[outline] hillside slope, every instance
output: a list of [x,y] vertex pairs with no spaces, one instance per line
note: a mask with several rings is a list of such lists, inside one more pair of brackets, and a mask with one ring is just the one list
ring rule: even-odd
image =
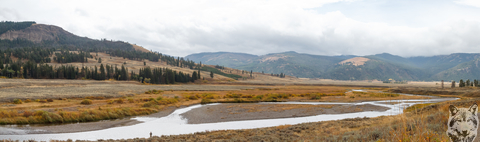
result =
[[216,65],[220,65],[228,67],[235,68],[239,66],[245,65],[249,63],[254,62],[252,61],[258,57],[259,56],[249,54],[241,53],[220,52],[206,52],[204,53],[198,53],[189,55],[185,57],[185,58],[196,61],[197,62],[202,62],[202,64]]
[[462,63],[454,67],[436,74],[431,78],[434,80],[449,80],[470,79],[470,80],[477,79],[480,77],[480,58],[477,58],[477,59],[470,61]]
[[[201,53],[204,58],[191,58],[195,61],[210,61],[206,63],[236,68],[244,70],[252,70],[258,72],[272,73],[276,74],[283,73],[292,76],[312,78],[318,78],[342,80],[386,80],[390,79],[401,80],[428,80],[472,79],[480,77],[473,72],[480,72],[480,69],[474,68],[473,64],[480,58],[480,54],[458,53],[447,55],[442,55],[427,57],[412,57],[406,58],[386,53],[366,56],[361,57],[348,55],[338,56],[325,56],[305,54],[301,54],[294,52],[275,53],[259,56],[256,58],[249,57],[248,59],[236,58],[236,60],[230,60],[227,65],[221,60],[216,60],[220,57],[227,56],[229,52],[220,52],[216,53]],[[471,66],[467,70],[465,66]],[[465,69],[465,72],[460,71]]]
[[348,64],[338,64],[329,70],[323,78],[331,78],[341,80],[387,80],[391,79],[398,80],[420,80],[425,78],[425,73],[420,69],[401,64],[384,61],[375,59],[371,59],[367,61],[362,65]]
[[116,50],[129,51],[135,51],[134,47],[131,44],[121,41],[96,40],[85,37],[81,37],[73,34],[57,26],[52,25],[36,24],[32,24],[32,25],[23,29],[15,30],[9,30],[5,32],[0,35],[0,49],[11,48],[35,47],[58,48],[66,48],[70,50],[75,50],[80,49],[80,50],[93,52],[94,51]]
[[261,72],[278,74],[283,73],[287,75],[299,77],[313,78],[317,77],[321,77],[326,70],[334,65],[334,63],[340,62],[342,59],[334,57],[316,55],[302,54],[294,52],[286,52],[282,53],[269,54],[260,56],[251,63],[246,65],[240,66],[237,68],[245,70],[252,70],[256,72]]

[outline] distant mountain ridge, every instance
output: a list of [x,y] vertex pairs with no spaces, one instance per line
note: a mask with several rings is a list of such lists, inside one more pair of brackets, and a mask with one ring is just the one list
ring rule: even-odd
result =
[[185,57],[196,62],[201,62],[205,64],[218,65],[245,70],[252,70],[256,72],[275,73],[273,74],[285,73],[286,75],[310,78],[320,78],[342,80],[386,80],[390,79],[401,80],[423,80],[427,81],[434,80],[446,80],[475,79],[480,78],[480,67],[478,67],[480,59],[480,53],[456,53],[448,55],[440,55],[427,57],[421,56],[407,58],[386,53],[364,56],[347,55],[337,56],[331,56],[315,55],[292,52],[274,53],[260,56],[242,53],[218,52],[200,53],[189,55]]

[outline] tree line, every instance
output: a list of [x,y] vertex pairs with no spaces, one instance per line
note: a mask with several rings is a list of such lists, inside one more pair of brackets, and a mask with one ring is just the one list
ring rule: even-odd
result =
[[112,79],[119,80],[137,80],[137,81],[155,84],[174,84],[177,82],[182,83],[193,82],[201,77],[200,75],[200,71],[195,71],[191,74],[175,71],[168,68],[156,68],[152,69],[148,67],[141,68],[139,74],[137,74],[133,71],[129,73],[128,69],[124,66],[119,67],[116,65],[108,65],[100,64],[100,66],[86,67],[79,68],[71,65],[63,65],[56,67],[43,63],[39,64],[29,61],[24,63],[19,61],[11,64],[0,65],[1,73],[0,71],[0,76],[4,76],[10,78],[42,79],[83,79],[106,80]]
[[[461,79],[458,84],[459,87],[469,87],[467,86],[476,87],[480,87],[479,84],[479,80],[473,79],[475,80],[471,81],[468,79],[465,81],[462,80],[464,79]],[[451,83],[451,88],[452,88],[456,87],[456,83],[457,82],[453,81]]]
[[201,77],[200,75],[200,71],[193,71],[192,75],[179,71],[179,72],[172,70],[168,68],[154,68],[146,67],[144,68],[139,70],[139,74],[137,75],[132,76],[132,80],[137,80],[141,82],[143,82],[155,84],[173,84],[177,82],[185,83],[189,82],[193,82]]
[[0,24],[0,34],[2,34],[10,30],[21,30],[29,27],[33,24],[35,24],[37,23],[32,21],[22,22],[5,21],[1,21]]

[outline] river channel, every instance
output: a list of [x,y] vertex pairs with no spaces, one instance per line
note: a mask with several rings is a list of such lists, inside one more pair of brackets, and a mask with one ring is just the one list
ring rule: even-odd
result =
[[[188,124],[188,120],[182,117],[181,114],[196,108],[208,106],[206,105],[194,105],[189,107],[178,109],[166,117],[157,118],[139,117],[131,118],[143,123],[127,126],[117,127],[106,129],[93,131],[70,133],[46,134],[29,134],[25,131],[42,131],[40,130],[25,130],[2,126],[0,127],[0,131],[7,131],[16,132],[16,135],[0,135],[0,139],[23,140],[27,140],[48,141],[53,139],[56,140],[65,140],[69,139],[76,140],[87,140],[110,139],[127,139],[141,137],[149,137],[150,132],[157,136],[166,135],[171,135],[186,134],[198,132],[218,130],[250,129],[255,128],[269,127],[289,124],[291,125],[309,122],[314,122],[345,119],[347,118],[368,117],[374,117],[401,114],[406,107],[416,104],[423,103],[430,103],[454,100],[458,98],[431,98],[433,99],[411,100],[401,100],[375,101],[355,103],[342,103],[320,102],[286,102],[264,103],[265,104],[309,104],[314,105],[327,104],[362,105],[369,104],[379,106],[388,107],[388,111],[369,111],[353,113],[337,114],[325,114],[313,116],[288,118],[252,120],[196,124]],[[217,104],[207,104],[210,105],[219,105]]]

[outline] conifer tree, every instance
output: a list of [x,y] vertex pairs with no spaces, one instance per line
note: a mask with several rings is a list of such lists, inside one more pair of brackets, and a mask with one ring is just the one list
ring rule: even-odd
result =
[[210,75],[210,77],[213,78],[214,76],[214,74],[211,70]]
[[99,80],[105,80],[106,72],[105,74],[105,69],[102,63],[100,66],[100,75]]
[[452,81],[451,86],[451,88],[455,88],[455,81]]
[[198,75],[197,79],[200,79],[201,77],[200,72],[200,68],[199,68],[197,73]]
[[127,72],[124,66],[122,65],[120,73],[120,79],[118,80],[126,80],[128,76],[127,77]]
[[194,82],[197,78],[198,76],[196,71],[195,70],[192,74],[191,82]]
[[95,66],[94,75],[93,74],[94,78],[92,79],[98,80],[98,73],[97,66]]
[[106,68],[106,79],[110,79],[110,74],[111,76],[110,71],[111,69],[109,65],[107,63]]

